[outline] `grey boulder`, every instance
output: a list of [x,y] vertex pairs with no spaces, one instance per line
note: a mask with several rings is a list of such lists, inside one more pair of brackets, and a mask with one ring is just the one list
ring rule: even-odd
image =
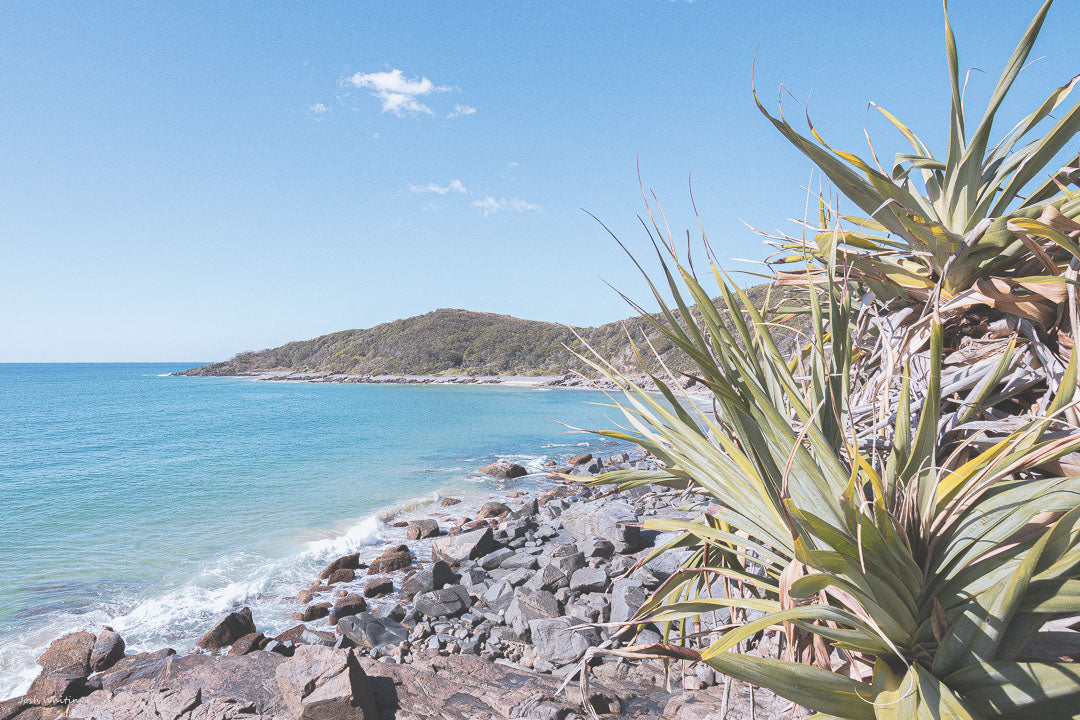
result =
[[529,629],[529,622],[537,619],[558,617],[560,613],[558,603],[553,594],[544,590],[531,590],[522,588],[517,591],[506,612],[505,619],[520,636]]
[[564,512],[561,517],[564,529],[580,541],[591,535],[605,539],[613,543],[616,553],[630,553],[638,549],[640,542],[640,529],[635,525],[637,517],[632,505],[621,501],[611,501],[600,504],[589,502],[576,503]]
[[611,594],[610,615],[610,622],[626,622],[631,620],[648,597],[648,593],[639,582],[627,579],[615,580]]
[[456,565],[465,560],[480,558],[494,551],[497,547],[491,528],[483,528],[455,535],[443,536],[432,540],[432,558],[438,560],[442,560],[451,565]]
[[401,585],[403,592],[407,595],[418,595],[440,589],[446,585],[454,582],[455,575],[447,562],[439,560],[424,568],[404,580]]
[[454,585],[418,595],[415,600],[415,608],[418,613],[430,618],[451,617],[461,614],[471,607],[472,600],[466,589],[460,585]]
[[587,626],[579,619],[568,617],[536,619],[528,622],[533,645],[536,649],[537,656],[557,666],[575,662],[581,658],[589,647],[600,643],[599,635],[595,629]]
[[571,591],[584,593],[597,592],[603,592],[608,584],[608,577],[606,572],[601,568],[592,568],[586,567],[575,571],[571,577],[569,586]]
[[338,622],[337,627],[342,636],[358,647],[375,648],[387,645],[396,645],[408,639],[409,630],[398,622],[387,617],[375,617],[366,612],[343,618]]
[[297,649],[292,659],[279,665],[274,673],[284,701],[295,720],[379,720],[379,713],[369,679],[350,650],[310,646],[304,646]]

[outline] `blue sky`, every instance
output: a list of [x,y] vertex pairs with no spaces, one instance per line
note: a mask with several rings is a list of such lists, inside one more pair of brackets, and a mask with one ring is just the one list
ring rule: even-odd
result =
[[[886,158],[900,145],[882,119],[866,117],[870,99],[899,115],[939,151],[945,139],[948,100],[940,5],[933,0],[893,3],[842,1],[677,2],[638,0],[614,3],[353,3],[351,8],[293,3],[4,3],[0,11],[0,361],[207,361],[345,328],[362,327],[443,307],[458,307],[582,325],[599,324],[631,313],[604,281],[643,298],[642,281],[611,239],[581,208],[598,215],[637,252],[649,249],[636,217],[643,209],[635,163],[677,230],[696,226],[686,187],[692,172],[695,199],[714,246],[722,257],[760,258],[766,253],[744,221],[771,230],[802,214],[811,166],[759,115],[750,98],[750,71],[756,50],[758,88],[773,107],[782,81],[810,109],[819,130],[837,146],[863,152],[866,126]],[[984,102],[1005,60],[1039,3],[954,0],[950,11],[959,39],[962,68],[975,66],[968,105]],[[999,133],[1076,72],[1075,36],[1080,6],[1062,1],[1051,13],[1034,56],[1047,56],[1023,73]]]

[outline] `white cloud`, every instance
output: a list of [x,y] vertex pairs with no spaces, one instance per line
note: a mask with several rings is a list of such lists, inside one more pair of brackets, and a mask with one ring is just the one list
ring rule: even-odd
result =
[[331,109],[325,104],[320,102],[309,106],[308,109],[308,114],[316,120],[320,119],[325,115],[330,112]]
[[516,169],[520,167],[520,163],[517,161],[513,161],[508,164],[508,169]]
[[455,104],[454,110],[445,116],[448,118],[453,118],[461,116],[476,114],[477,110],[474,106],[459,104]]
[[379,99],[382,105],[382,112],[389,112],[400,117],[410,113],[434,115],[435,111],[418,99],[431,94],[452,91],[451,87],[436,85],[426,77],[408,79],[400,69],[395,68],[389,71],[369,73],[357,73],[343,80],[343,84],[358,88],[366,88],[372,90],[372,95]]
[[440,195],[445,195],[451,192],[463,194],[467,194],[467,190],[461,181],[457,179],[453,179],[445,186],[440,186],[433,182],[423,185],[417,185],[409,184],[410,191],[414,193],[436,193]]
[[520,213],[528,211],[533,212],[542,212],[541,206],[515,198],[508,199],[504,198],[497,199],[493,196],[487,195],[481,199],[472,202],[471,205],[480,209],[484,217],[491,215],[504,210],[508,210]]

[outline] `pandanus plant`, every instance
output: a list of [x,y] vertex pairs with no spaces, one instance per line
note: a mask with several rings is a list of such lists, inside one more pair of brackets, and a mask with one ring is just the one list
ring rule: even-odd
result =
[[[844,215],[820,198],[817,223],[807,223],[804,237],[772,236],[779,251],[770,258],[780,285],[804,285],[830,271],[831,257],[845,278],[864,291],[858,325],[864,351],[858,356],[858,373],[868,378],[862,395],[851,403],[852,420],[862,443],[889,442],[900,390],[899,371],[906,362],[925,371],[930,333],[929,307],[933,307],[942,325],[946,355],[942,388],[949,414],[940,421],[956,447],[972,438],[983,449],[1048,409],[1062,381],[1080,321],[1073,308],[1080,257],[1080,195],[1071,190],[1080,180],[1080,154],[1055,171],[1052,164],[1080,132],[1080,104],[1066,104],[1080,77],[1067,81],[991,146],[991,135],[999,110],[1027,60],[1052,3],[1045,0],[1010,57],[974,130],[969,129],[955,39],[945,8],[945,33],[951,96],[947,153],[942,160],[903,122],[887,110],[872,104],[911,144],[911,151],[897,154],[890,169],[883,168],[871,143],[869,159],[830,147],[808,121],[810,137],[800,133],[780,114],[774,117],[753,94],[760,110],[787,139],[803,152],[862,215]],[[910,390],[920,405],[927,388],[916,372]],[[1080,415],[1070,408],[1061,419],[1073,427],[1080,427]]]
[[[644,527],[677,534],[641,562],[675,550],[690,551],[682,567],[651,595],[631,624],[663,623],[666,642],[621,652],[704,662],[736,679],[767,688],[825,718],[1080,718],[1080,649],[1073,624],[1080,620],[1080,478],[1076,469],[1078,364],[1072,343],[1080,313],[1075,292],[1080,204],[1067,187],[1076,181],[1075,163],[1031,189],[1032,181],[1076,132],[1080,116],[1074,106],[1036,140],[1025,138],[1062,103],[1077,81],[1067,83],[988,152],[993,116],[1025,61],[1050,5],[1047,1],[1024,36],[973,135],[966,134],[953,33],[945,20],[953,100],[948,157],[941,163],[901,122],[885,114],[916,147],[889,172],[796,133],[783,118],[770,118],[867,217],[851,219],[821,205],[818,232],[808,239],[783,239],[785,259],[804,267],[779,273],[780,282],[802,285],[807,334],[791,357],[779,350],[783,318],[769,317],[707,257],[721,296],[718,308],[693,269],[653,222],[667,293],[650,284],[661,312],[645,316],[656,333],[689,357],[692,377],[712,392],[708,408],[679,393],[682,382],[656,358],[655,395],[594,352],[585,360],[624,391],[613,403],[625,416],[627,429],[600,433],[639,445],[661,460],[661,469],[614,471],[596,481],[626,488],[654,484],[685,488],[701,512],[697,521],[647,520]],[[747,652],[749,640],[771,628],[783,639],[779,658]],[[703,616],[726,611],[730,623],[701,624]]]
[[[1080,448],[1080,435],[1052,436],[1052,421],[1072,404],[1078,365],[1073,358],[1046,417],[1027,424],[983,451],[942,453],[937,430],[940,408],[933,391],[918,412],[911,405],[909,372],[903,372],[895,442],[887,453],[875,454],[860,446],[849,423],[848,399],[861,380],[853,376],[852,299],[847,287],[828,278],[812,290],[809,349],[791,360],[780,353],[771,326],[745,294],[713,267],[733,333],[688,265],[668,245],[663,263],[675,309],[653,288],[662,311],[653,321],[656,330],[692,358],[696,379],[710,389],[715,402],[708,409],[681,395],[676,376],[652,375],[659,398],[595,354],[587,361],[625,391],[613,404],[624,414],[628,428],[600,434],[638,444],[661,460],[663,469],[613,471],[596,481],[626,488],[654,484],[685,488],[701,500],[699,521],[646,520],[644,527],[678,534],[642,561],[679,548],[692,550],[684,565],[652,594],[631,624],[663,623],[667,644],[633,647],[628,654],[705,662],[732,677],[768,689],[827,718],[1073,718],[1080,708],[1080,667],[1069,660],[1080,648],[1054,644],[1077,634],[1052,632],[1056,617],[1080,614],[1080,479],[1048,472],[1054,461]],[[782,628],[786,643],[783,658],[761,657],[742,652],[748,639],[769,628]],[[928,382],[932,390],[941,387],[942,326],[936,312],[931,319]],[[728,611],[735,622],[703,636],[696,621],[718,611]],[[684,291],[702,312],[692,319]]]

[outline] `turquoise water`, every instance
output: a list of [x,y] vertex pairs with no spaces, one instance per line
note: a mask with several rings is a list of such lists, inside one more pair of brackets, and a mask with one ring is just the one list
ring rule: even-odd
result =
[[35,674],[34,659],[61,632],[112,624],[134,649],[186,648],[223,612],[241,603],[252,605],[261,629],[288,626],[288,608],[279,598],[309,584],[313,570],[328,557],[381,542],[387,536],[384,518],[443,493],[480,495],[497,491],[493,481],[477,477],[474,470],[497,457],[510,457],[537,470],[545,460],[604,445],[594,436],[568,433],[555,419],[579,427],[611,427],[610,410],[591,404],[604,397],[590,392],[483,386],[334,385],[163,376],[190,364],[0,365],[0,699],[23,690]]

